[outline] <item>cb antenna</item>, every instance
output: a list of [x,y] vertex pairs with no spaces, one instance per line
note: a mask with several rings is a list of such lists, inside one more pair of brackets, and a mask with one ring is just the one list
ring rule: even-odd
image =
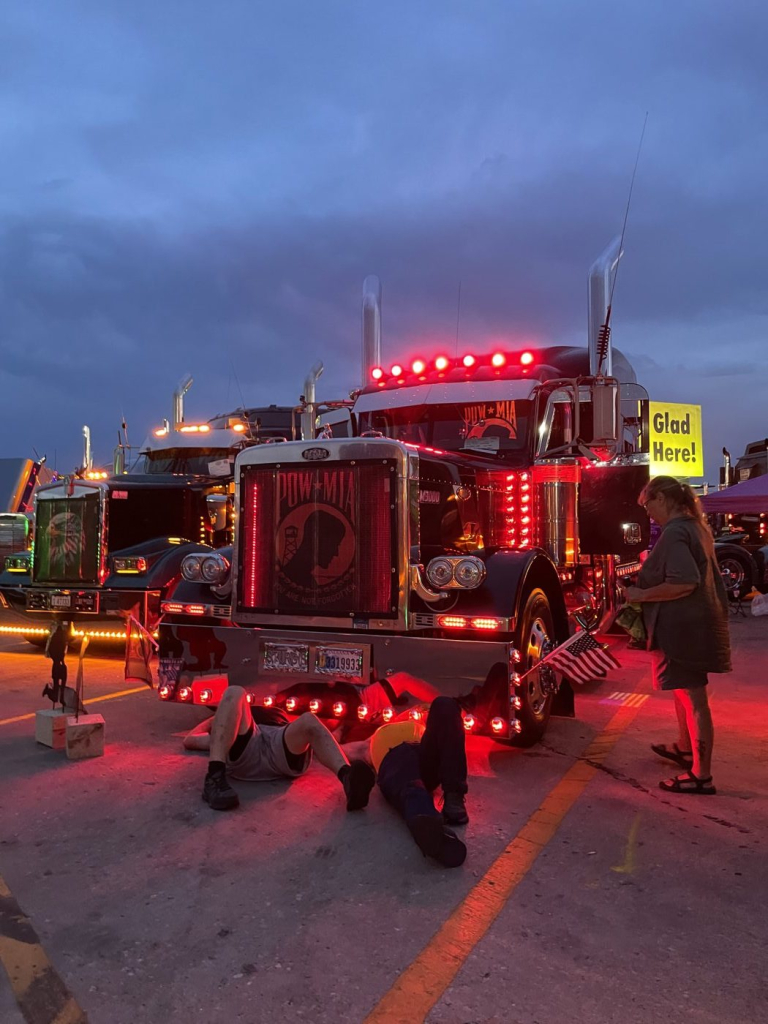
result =
[[648,118],[648,112],[646,111],[631,179],[628,197],[626,206],[618,251],[618,258],[611,285],[604,323],[600,328],[598,333],[597,348],[598,359],[597,376],[601,375],[602,367],[608,352],[611,331],[610,322],[613,298],[623,246],[634,185]]

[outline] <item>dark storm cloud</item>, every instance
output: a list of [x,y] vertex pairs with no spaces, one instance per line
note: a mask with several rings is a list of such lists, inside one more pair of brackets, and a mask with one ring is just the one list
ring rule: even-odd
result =
[[[31,443],[74,461],[81,422],[91,422],[99,450],[106,455],[123,409],[137,437],[168,413],[173,385],[187,368],[197,377],[187,407],[201,417],[241,402],[295,401],[307,369],[319,357],[327,364],[320,394],[336,396],[359,382],[359,288],[367,272],[383,277],[386,350],[393,356],[455,345],[457,288],[461,281],[460,345],[479,348],[502,338],[583,341],[587,267],[619,230],[644,109],[650,112],[614,309],[614,341],[633,356],[654,398],[703,402],[710,452],[763,435],[766,239],[760,229],[768,139],[762,109],[768,76],[761,49],[768,17],[757,4],[541,4],[404,4],[312,3],[203,5],[135,3],[118,17],[93,4],[29,9],[12,17],[5,36],[11,55],[3,70],[7,115],[3,135],[1,270],[4,418],[26,428],[3,434],[3,453],[25,453]],[[20,419],[35,400],[34,420]]]

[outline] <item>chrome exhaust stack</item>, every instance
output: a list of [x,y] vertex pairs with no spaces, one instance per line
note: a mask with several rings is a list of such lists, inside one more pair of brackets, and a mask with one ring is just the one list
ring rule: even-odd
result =
[[365,387],[371,382],[370,371],[381,364],[382,298],[382,289],[380,279],[375,275],[370,275],[365,278],[363,285],[362,320],[362,372],[361,387]]
[[322,361],[318,361],[311,369],[304,383],[304,392],[301,398],[301,436],[303,440],[313,440],[315,436],[317,413],[316,382],[322,374],[324,369]]
[[184,397],[194,382],[191,374],[186,374],[180,381],[173,395],[172,426],[174,431],[178,430],[184,422]]
[[91,431],[88,425],[84,425],[82,429],[83,441],[83,468],[86,472],[92,469]]
[[607,351],[601,367],[598,342],[601,327],[605,324],[610,297],[612,276],[623,253],[621,249],[621,239],[617,236],[609,245],[590,268],[588,282],[588,343],[590,375],[595,376],[599,373],[605,376],[612,376],[612,347],[608,333]]

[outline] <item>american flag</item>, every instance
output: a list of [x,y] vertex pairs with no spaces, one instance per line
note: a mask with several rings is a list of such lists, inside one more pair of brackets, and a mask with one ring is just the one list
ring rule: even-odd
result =
[[539,664],[547,663],[574,682],[585,683],[604,676],[612,669],[621,667],[619,662],[606,647],[601,645],[587,632],[581,631],[556,649]]

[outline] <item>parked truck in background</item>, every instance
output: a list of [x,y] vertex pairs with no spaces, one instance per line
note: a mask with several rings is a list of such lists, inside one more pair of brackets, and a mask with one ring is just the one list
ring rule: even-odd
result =
[[[132,614],[146,628],[154,632],[161,613],[161,602],[179,581],[181,561],[190,553],[216,554],[220,574],[229,568],[226,552],[234,537],[233,469],[236,456],[244,448],[274,441],[288,441],[295,432],[292,406],[241,409],[198,424],[184,421],[183,396],[191,381],[185,381],[175,393],[173,418],[151,432],[136,456],[123,445],[115,452],[115,472],[86,471],[38,488],[34,504],[35,534],[32,549],[5,556],[0,580],[0,630],[19,634],[34,642],[46,636],[53,621],[69,621],[73,638],[85,634],[100,640],[124,640],[126,615]],[[90,436],[85,434],[84,466],[90,465]]]

